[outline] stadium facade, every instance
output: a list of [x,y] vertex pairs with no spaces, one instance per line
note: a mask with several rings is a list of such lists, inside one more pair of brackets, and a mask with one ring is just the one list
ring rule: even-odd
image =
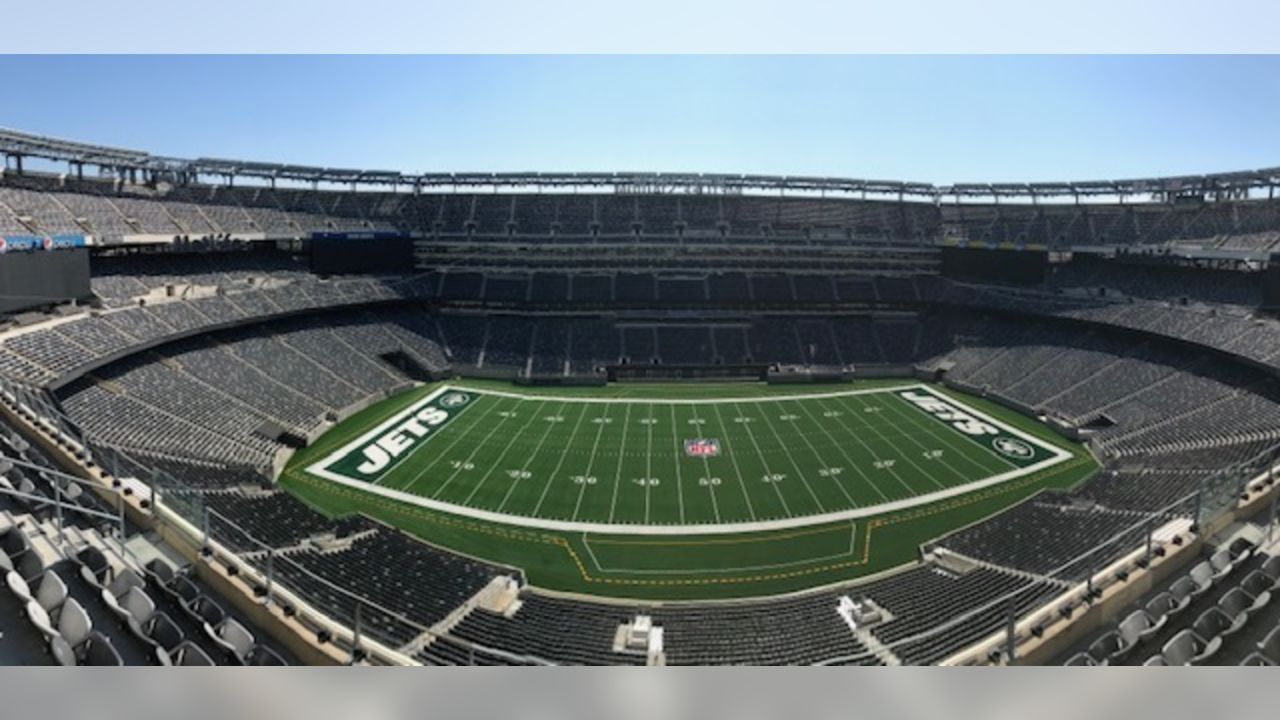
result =
[[[187,160],[3,131],[0,185],[0,378],[4,386],[0,524],[11,589],[0,614],[58,662],[486,664],[1003,664],[1019,662],[1279,662],[1270,597],[1280,580],[1273,544],[1280,417],[1280,322],[1275,321],[1280,169],[1129,181],[951,185],[824,178],[619,173],[405,174],[209,159]],[[817,516],[843,502],[833,470],[893,473],[890,452],[940,487],[910,490],[927,501],[866,512],[840,537],[851,560],[726,582],[717,564],[641,582],[652,566],[614,573],[569,564],[608,544],[557,534],[552,511],[536,525],[352,494],[306,468],[350,438],[370,437],[352,450],[379,471],[437,423],[471,454],[442,476],[422,466],[433,497],[484,458],[498,417],[530,402],[528,463],[480,471],[559,474],[568,451],[538,459],[561,421],[597,419],[594,448],[614,430],[584,407],[638,387],[645,411],[635,425],[650,443],[661,411],[688,434],[667,433],[672,477],[652,469],[652,445],[634,447],[644,472],[613,459],[615,489],[630,481],[647,509],[634,523],[659,523],[647,504],[686,467],[736,465],[752,443],[761,468],[743,472],[744,519],[756,519],[752,499],[775,495],[786,512],[804,493],[778,487],[784,475],[832,482],[830,498],[809,486]],[[935,441],[963,454],[966,446],[894,404],[800,402],[756,416],[777,439],[775,454],[759,445],[741,403],[714,433],[695,412],[679,416],[674,399],[739,400],[744,392],[814,393],[848,385],[902,392],[908,382],[941,394],[899,396],[952,423],[975,422],[1007,431],[951,481],[925,466]],[[465,421],[394,413],[441,385],[493,398]],[[1074,472],[973,486],[1022,453],[1033,464],[1040,443]],[[607,475],[574,471],[578,502]],[[716,522],[718,473],[702,475]],[[774,422],[813,422],[791,439]],[[614,555],[640,564],[661,551]]]

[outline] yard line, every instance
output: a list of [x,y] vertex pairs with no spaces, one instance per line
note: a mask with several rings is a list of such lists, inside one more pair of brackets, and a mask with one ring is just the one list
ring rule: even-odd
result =
[[883,500],[887,502],[889,498],[868,475],[859,467],[857,463],[845,450],[842,444],[827,430],[826,425],[813,415],[807,403],[797,403],[810,419],[815,422],[849,464],[850,468],[860,476],[880,495]]
[[[911,458],[910,454],[899,451],[899,453],[907,462],[924,476],[931,482],[938,486],[939,489],[946,489],[946,486],[941,483],[935,478],[933,473],[926,471]],[[872,430],[883,439],[884,436],[879,429]],[[962,484],[965,478],[961,475]]]
[[674,460],[675,473],[677,482],[678,504],[679,515],[681,524],[685,524],[685,512],[683,494],[683,482],[680,467],[680,453],[681,451],[677,427],[677,421],[674,408],[674,404],[668,406],[671,412],[673,442],[675,451]]
[[447,456],[450,450],[462,440],[469,436],[469,430],[479,425],[493,413],[502,403],[495,400],[474,423],[459,431],[459,435],[455,438],[428,464],[415,474],[411,481],[402,487],[407,491],[413,492],[413,488],[418,482],[423,477],[436,465]]
[[[839,479],[839,478],[828,474],[828,479],[832,481],[844,496],[849,503],[851,507],[858,507],[858,503],[854,501],[852,497]],[[799,434],[801,438],[808,447],[811,453],[822,462],[824,466],[829,472],[832,466],[823,458],[819,454],[808,438],[807,433],[801,432]],[[825,428],[812,417],[811,413],[804,407],[805,403],[796,403],[815,424],[825,433]],[[843,451],[837,445],[837,449],[843,454]]]
[[533,516],[538,516],[543,503],[549,490],[562,467],[571,447],[587,411],[588,405],[582,404],[579,416],[563,449],[555,467],[548,477],[546,483],[537,503],[532,513]]
[[[985,475],[992,474],[991,470],[972,459],[966,450],[978,450],[979,448],[972,443],[963,440],[960,447],[952,443],[952,432],[943,427],[940,431],[932,433],[932,437],[945,444],[951,445],[953,449],[958,449],[957,455]],[[898,406],[906,403],[896,402],[890,404],[894,412],[905,419],[914,426],[922,427],[913,415]],[[904,437],[925,451],[931,450],[917,439],[913,433],[905,433]],[[968,475],[957,470],[940,456],[938,461],[953,472],[963,477]],[[918,419],[928,423],[933,423],[931,419],[922,417]],[[929,427],[936,427],[935,423]],[[895,395],[895,400],[899,399]]]
[[[724,454],[729,457],[737,477],[750,515],[754,522],[757,518],[747,487],[747,483],[736,460],[736,456],[731,450],[728,443],[728,432],[719,411],[719,404],[712,404],[711,406],[717,417],[717,421],[721,429]],[[715,499],[714,488],[710,481],[712,474],[709,467],[709,460],[704,454],[702,458],[708,482],[708,486],[712,491],[713,504]],[[695,419],[699,419],[697,412],[697,406],[692,406]],[[719,523],[719,514],[717,509],[716,514],[717,519]]]
[[[472,451],[463,462],[446,480],[430,497],[435,500],[451,483],[458,475],[462,471],[464,466],[472,460],[480,450],[496,432],[497,430],[501,428],[510,417],[509,413],[492,426],[481,442],[474,447]],[[520,401],[518,401],[514,407],[518,405]]]
[[519,430],[515,431],[501,453],[490,465],[488,470],[470,492],[463,504],[470,505],[471,501],[490,476],[498,469],[509,452],[519,438],[529,427],[546,405],[546,401],[542,401],[536,410],[530,412],[528,418]]
[[[557,423],[548,421],[547,428],[532,452],[526,459],[520,469],[521,475],[525,472],[530,464],[538,456],[545,441]],[[517,477],[508,489],[504,497],[497,510],[501,512],[513,491],[523,478]],[[561,417],[567,403],[562,403],[555,413],[557,417]]]
[[[590,476],[595,460],[596,452],[598,448],[600,439],[604,429],[607,423],[603,420],[598,424],[599,426],[588,460],[588,465],[584,475],[584,481],[581,483],[579,493],[576,501],[573,515],[571,519],[576,521],[579,513],[582,501],[587,485],[585,478]],[[610,405],[605,405],[605,415],[599,416],[602,418],[607,418]]]
[[[849,433],[869,454],[873,460],[877,458],[877,454],[861,437],[857,428],[853,428],[849,423],[841,419],[840,424],[845,427]],[[888,471],[907,491],[909,496],[913,496],[921,494],[906,483],[898,473],[890,467]],[[819,401],[819,406],[829,410],[826,404]],[[843,418],[845,413],[842,413],[836,417]]]
[[[766,474],[772,476],[774,474],[767,461],[747,422],[743,422],[742,424],[765,470]],[[767,483],[771,486],[777,495],[788,517],[793,517],[785,498],[775,482]],[[742,412],[741,408],[735,402],[734,406],[740,417]],[[720,418],[719,405],[715,405],[716,411]],[[724,425],[722,416],[720,420],[722,426]],[[744,493],[745,491],[745,480],[744,482]]]
[[652,478],[653,424],[654,424],[653,411],[653,405],[650,403],[649,408],[648,422],[646,425],[648,431],[646,457],[645,503],[645,511],[644,516],[646,525],[649,524],[650,510],[650,478]]
[[[912,425],[916,427],[937,427],[936,423],[930,418],[925,417],[923,413],[919,411],[916,415],[906,414]],[[1018,465],[991,451],[986,451],[987,454],[1014,469],[1020,469]],[[981,468],[983,472],[990,473],[988,469],[984,468],[974,461],[969,454],[962,451],[961,456],[976,466]],[[958,447],[976,451],[980,448],[973,443],[965,442]],[[948,397],[942,396],[944,400],[950,403],[957,404],[963,409],[963,405]],[[941,436],[945,442],[953,438],[953,433],[949,432]]]
[[471,505],[471,501],[489,479],[489,475],[491,475],[502,466],[502,461],[506,460],[507,454],[525,432],[547,405],[546,400],[540,402],[537,409],[533,411],[525,422],[511,437],[507,442],[507,446],[502,448],[502,454],[498,454],[498,459],[489,464],[489,468],[467,495],[466,501],[462,501],[463,505]]
[[619,443],[618,456],[618,462],[615,474],[615,483],[613,489],[610,506],[609,519],[610,524],[614,521],[616,508],[616,503],[619,489],[622,479],[622,474],[625,458],[625,450],[627,435],[627,431],[632,404],[627,404],[624,413],[624,421]]
[[802,483],[818,507],[820,512],[826,512],[826,508],[807,481],[802,470],[796,462],[788,447],[774,426],[766,410],[757,403],[757,407],[760,413],[764,418],[769,428],[777,440],[785,455]]

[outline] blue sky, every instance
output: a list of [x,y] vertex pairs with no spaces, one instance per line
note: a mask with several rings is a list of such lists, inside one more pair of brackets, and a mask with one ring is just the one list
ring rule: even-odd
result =
[[183,157],[203,156],[405,171],[596,170],[689,171],[824,175],[937,182],[1079,180],[1220,171],[1280,165],[1280,56],[565,56],[0,56],[0,82],[5,87],[0,126]]

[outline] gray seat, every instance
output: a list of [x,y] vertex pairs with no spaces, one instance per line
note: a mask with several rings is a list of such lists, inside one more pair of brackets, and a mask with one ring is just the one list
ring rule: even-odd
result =
[[89,546],[77,553],[74,559],[80,569],[80,575],[86,582],[101,591],[105,588],[110,579],[111,567],[107,558],[99,549]]
[[47,637],[53,657],[63,666],[77,665],[77,654],[90,637],[93,631],[91,618],[75,598],[67,600],[58,612],[57,635]]
[[1258,652],[1253,652],[1241,660],[1238,666],[1274,666],[1275,664]]
[[210,638],[238,662],[244,663],[252,652],[256,642],[252,633],[234,618],[227,617],[221,624],[214,628]]
[[182,643],[177,647],[172,655],[173,659],[172,664],[176,666],[212,666],[216,664],[200,647],[188,639]]
[[1143,666],[1163,667],[1168,665],[1167,664],[1162,654],[1156,654],[1149,657],[1143,662]]
[[1218,605],[1226,614],[1234,619],[1243,616],[1248,616],[1265,606],[1268,597],[1261,602],[1240,587],[1233,587],[1218,600]]
[[1245,592],[1254,597],[1254,604],[1260,609],[1268,604],[1272,597],[1271,590],[1272,580],[1258,570],[1253,570],[1241,582],[1240,586]]
[[139,638],[145,638],[144,626],[157,611],[155,602],[145,591],[138,587],[131,587],[121,600],[120,604],[125,613],[123,617],[130,630]]
[[1217,607],[1210,607],[1205,610],[1196,620],[1192,627],[1195,632],[1204,638],[1223,637],[1230,636],[1244,627],[1247,617],[1233,618]]
[[183,606],[184,611],[194,620],[202,624],[211,638],[214,630],[226,619],[226,612],[218,603],[208,596],[202,594],[189,604]]
[[1198,597],[1202,595],[1213,587],[1215,580],[1215,573],[1208,561],[1203,561],[1192,568],[1188,575],[1194,584],[1192,592],[1192,597]]
[[1222,549],[1212,555],[1208,561],[1214,572],[1213,577],[1214,583],[1219,582],[1230,574],[1235,566],[1229,549]]
[[81,648],[79,663],[86,666],[110,666],[114,667],[123,666],[123,660],[117,650],[107,637],[94,630]]
[[114,577],[101,593],[104,604],[124,622],[128,620],[128,613],[122,605],[123,598],[133,589],[140,589],[146,586],[144,580],[131,569],[124,569]]
[[1112,631],[1104,634],[1096,639],[1088,647],[1089,654],[1097,660],[1099,665],[1108,665],[1111,661],[1120,659],[1132,649],[1134,644],[1118,632]]
[[1139,609],[1129,614],[1119,625],[1118,632],[1132,645],[1145,641],[1160,631],[1167,621],[1167,616],[1162,616],[1157,619],[1151,613],[1144,609]]
[[173,654],[180,645],[186,641],[185,634],[165,612],[156,612],[143,627],[143,640],[152,646],[158,662],[162,665],[173,665]]
[[284,666],[288,664],[280,655],[270,648],[264,645],[260,644],[255,646],[252,652],[244,663],[249,666]]
[[26,599],[36,601],[46,612],[51,615],[68,599],[68,589],[57,572],[51,569],[42,574],[38,579],[33,581],[35,588]]
[[[1146,608],[1154,617],[1165,617],[1171,619],[1179,614],[1191,604],[1191,596],[1189,591],[1179,596],[1175,594],[1171,591],[1158,593],[1148,601]],[[1187,578],[1183,578],[1189,585],[1191,581]]]
[[1179,578],[1169,587],[1168,592],[1179,602],[1183,610],[1195,598],[1198,588],[1194,580],[1188,576],[1183,576]]
[[1273,664],[1280,665],[1280,625],[1276,625],[1257,645],[1258,652],[1271,661]]
[[1080,652],[1068,659],[1063,666],[1073,667],[1080,666],[1087,666],[1089,667],[1098,666],[1098,662],[1087,652]]
[[1211,658],[1220,648],[1222,643],[1221,638],[1205,639],[1190,629],[1184,629],[1172,637],[1162,648],[1161,655],[1168,666],[1178,666],[1202,664]]
[[1276,555],[1268,558],[1263,564],[1260,569],[1261,572],[1272,580],[1271,590],[1276,590],[1280,589],[1280,555]]

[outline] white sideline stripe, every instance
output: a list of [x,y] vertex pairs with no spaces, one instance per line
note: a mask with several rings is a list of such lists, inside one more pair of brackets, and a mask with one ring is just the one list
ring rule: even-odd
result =
[[535,394],[529,395],[505,391],[474,388],[460,386],[448,388],[456,391],[530,400],[544,399],[575,403],[695,405],[739,403],[759,403],[775,401],[802,400],[808,398],[828,399],[847,396],[891,392],[925,386],[916,383],[854,390],[817,393],[748,397],[700,398],[696,399],[682,398],[665,399],[661,398],[645,398],[569,397]]
[[[453,390],[479,394],[501,394],[471,388],[444,386],[321,461],[308,467],[306,471],[347,487],[440,512],[503,525],[570,533],[590,533],[610,535],[717,535],[791,529],[827,523],[859,519],[933,503],[986,488],[1054,466],[1072,458],[1071,453],[1010,426],[949,396],[940,394],[922,383],[903,386],[831,394],[840,395],[920,389],[1051,453],[1051,457],[1029,466],[1008,471],[975,482],[877,505],[776,520],[715,524],[671,525],[640,525],[558,520],[507,514],[452,504],[342,476],[323,467],[330,459],[341,455],[400,420],[405,415],[446,391]],[[666,402],[658,399],[634,402]],[[508,397],[527,397],[508,392]],[[734,402],[728,398],[712,402]],[[612,402],[601,398],[598,402]]]

